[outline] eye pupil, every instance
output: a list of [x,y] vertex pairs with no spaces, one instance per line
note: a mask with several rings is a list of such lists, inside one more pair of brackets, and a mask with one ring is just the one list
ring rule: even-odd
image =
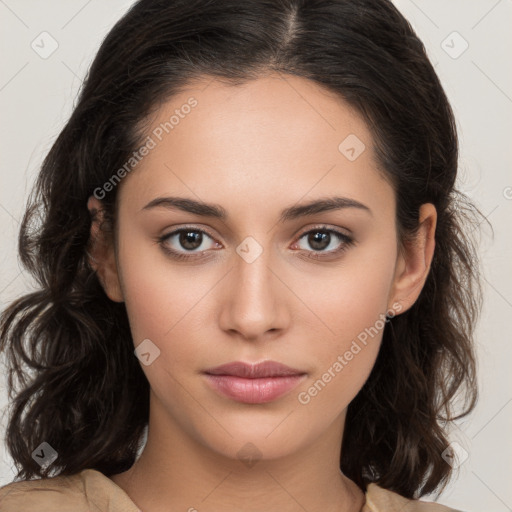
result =
[[198,232],[190,231],[181,231],[179,238],[179,242],[183,248],[191,250],[197,249],[201,245],[202,241],[202,233]]

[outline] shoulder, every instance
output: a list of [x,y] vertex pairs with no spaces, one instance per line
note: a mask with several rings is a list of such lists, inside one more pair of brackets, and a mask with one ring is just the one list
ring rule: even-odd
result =
[[361,512],[394,512],[398,510],[402,512],[462,512],[437,503],[415,500],[411,500],[389,490],[380,487],[374,483],[370,483],[367,488],[366,495],[366,502]]
[[137,506],[131,501],[126,493],[111,480],[100,472],[92,469],[86,469],[76,474],[68,476],[61,475],[54,477],[14,482],[0,487],[0,511],[5,512],[71,512],[89,512],[93,510],[100,512],[140,512]]
[[34,511],[51,511],[59,512],[72,509],[77,512],[87,512],[89,508],[87,504],[87,499],[84,493],[84,485],[83,472],[70,476],[62,476],[13,482],[0,488],[0,509],[4,512],[11,512],[22,510],[29,512]]

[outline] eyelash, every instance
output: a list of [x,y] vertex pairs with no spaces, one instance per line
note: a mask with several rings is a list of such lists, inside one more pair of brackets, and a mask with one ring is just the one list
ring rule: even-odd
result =
[[[316,256],[306,256],[306,258],[313,258],[318,259],[320,258],[337,256],[355,244],[354,239],[339,231],[325,226],[321,226],[309,230],[303,233],[298,237],[297,241],[299,241],[307,235],[320,232],[333,234],[338,237],[342,244],[338,249],[327,251],[316,251],[312,250],[307,252],[312,253]],[[191,260],[204,257],[199,255],[205,252],[193,253],[189,255],[181,253],[170,248],[164,243],[174,236],[183,232],[188,232],[201,233],[213,239],[214,238],[208,231],[191,226],[186,226],[157,238],[157,241],[167,255],[176,260]]]

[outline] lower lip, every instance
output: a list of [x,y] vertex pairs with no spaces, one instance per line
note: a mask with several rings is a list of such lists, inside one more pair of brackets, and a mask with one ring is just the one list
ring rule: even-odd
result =
[[228,375],[217,375],[205,374],[210,385],[221,394],[239,402],[252,404],[265,403],[273,401],[287,393],[297,386],[307,375],[296,375],[277,377],[270,377],[250,379]]

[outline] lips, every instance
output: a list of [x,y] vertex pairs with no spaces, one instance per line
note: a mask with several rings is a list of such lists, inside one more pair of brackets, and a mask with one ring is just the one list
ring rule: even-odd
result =
[[288,393],[306,378],[306,373],[274,361],[266,361],[256,364],[252,364],[241,362],[230,363],[209,369],[204,372],[208,384],[218,393],[233,400],[244,403],[257,404],[270,402]]
[[225,364],[205,371],[205,373],[212,375],[228,375],[251,379],[270,377],[278,377],[298,375],[303,375],[306,373],[274,361],[264,361],[256,364],[240,362],[234,362]]

